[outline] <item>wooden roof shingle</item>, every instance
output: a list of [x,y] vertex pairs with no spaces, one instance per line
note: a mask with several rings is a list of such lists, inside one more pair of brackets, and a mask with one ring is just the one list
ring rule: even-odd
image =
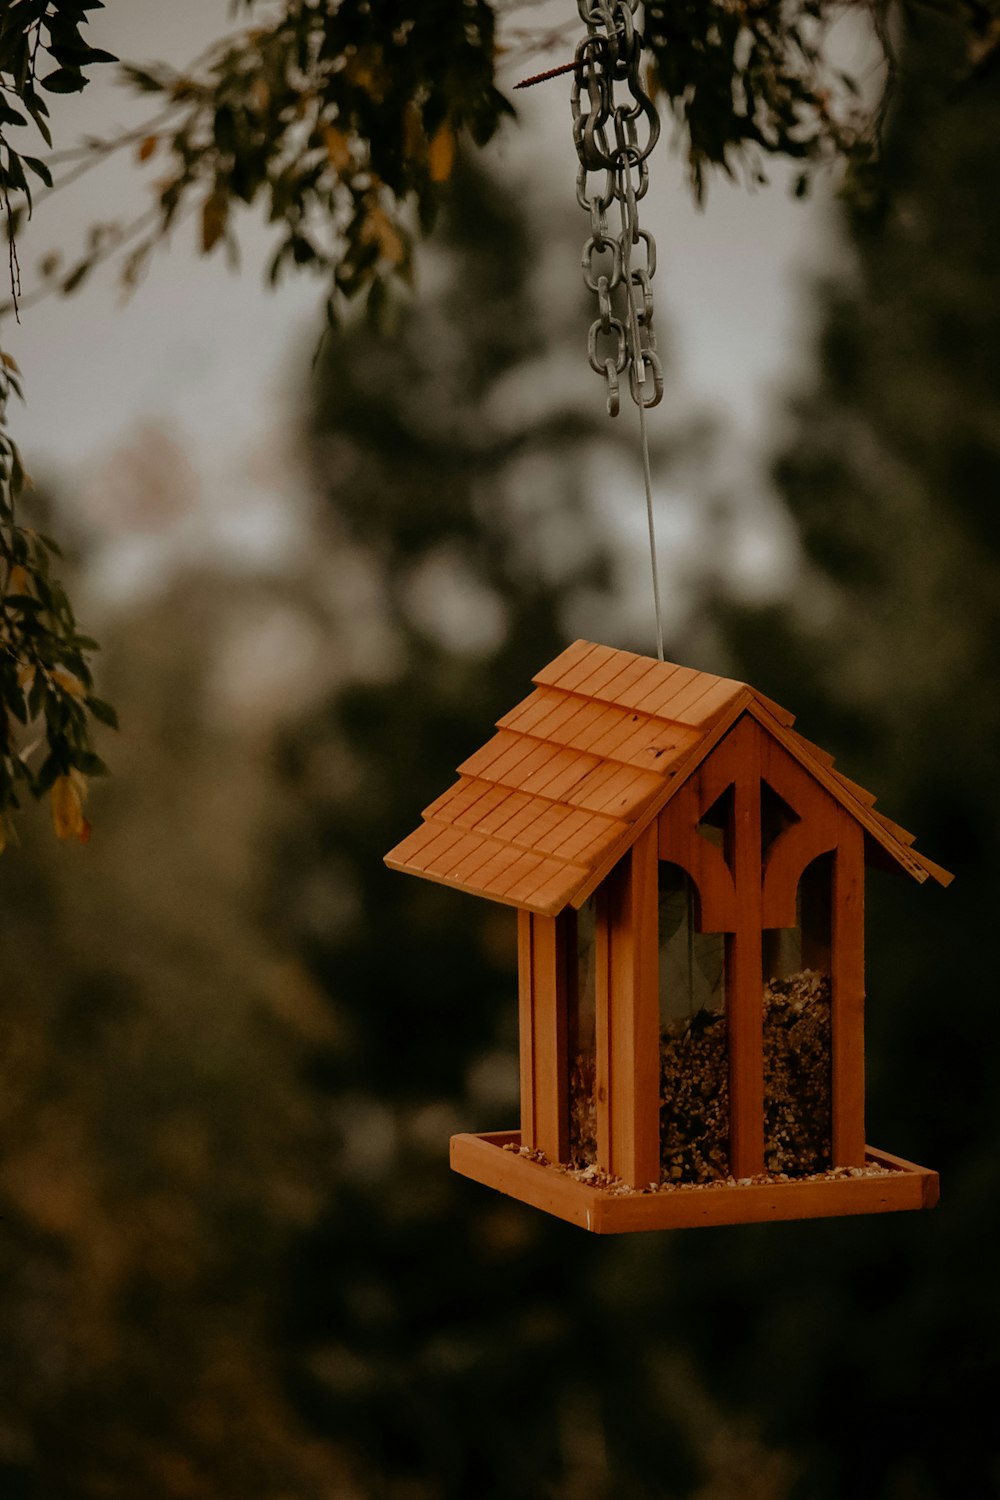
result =
[[421,826],[386,855],[386,865],[527,910],[550,914],[581,903],[743,712],[750,712],[861,823],[870,839],[913,878],[948,883],[952,877],[912,848],[913,837],[874,809],[874,797],[837,771],[830,756],[793,731],[794,716],[742,682],[580,640],[535,675],[533,692],[498,721],[497,734],[459,766],[459,780],[425,810]]

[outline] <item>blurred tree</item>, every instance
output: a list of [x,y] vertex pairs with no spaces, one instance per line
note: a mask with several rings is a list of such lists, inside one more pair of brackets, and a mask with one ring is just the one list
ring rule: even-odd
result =
[[103,838],[73,860],[34,836],[0,871],[0,946],[3,956],[0,1068],[0,1492],[5,1500],[127,1500],[318,1499],[349,1493],[337,1449],[314,1439],[292,1409],[272,1350],[288,1248],[318,1211],[320,1172],[330,1145],[324,1110],[298,1083],[303,1057],[327,1036],[330,1021],[303,968],[262,929],[257,901],[261,849],[281,805],[267,765],[265,736],[228,712],[230,663],[219,647],[252,616],[260,626],[306,586],[190,572],[170,590],[106,620],[108,683],[130,717],[118,775],[98,791]]
[[995,149],[1000,130],[1000,84],[995,73],[940,115],[940,77],[962,45],[953,27],[929,17],[911,53],[885,153],[886,196],[849,216],[852,268],[824,290],[819,372],[813,389],[795,402],[795,435],[776,463],[776,477],[801,539],[805,563],[787,607],[717,609],[730,667],[799,711],[802,730],[836,752],[843,770],[879,792],[881,806],[919,834],[921,846],[958,874],[951,891],[915,893],[879,874],[870,879],[869,1026],[869,1139],[943,1170],[942,1206],[935,1214],[714,1237],[679,1251],[688,1299],[675,1302],[678,1330],[722,1401],[736,1403],[801,1460],[801,1495],[811,1499],[995,1496],[998,1482],[991,1397],[1000,1376],[1000,1324],[993,1288],[994,1247],[1000,1224],[992,1183],[1000,1157],[1000,1029],[990,935],[1000,894],[993,844],[1000,838],[1000,513],[1000,408],[996,377],[1000,352],[1000,202],[995,191]]

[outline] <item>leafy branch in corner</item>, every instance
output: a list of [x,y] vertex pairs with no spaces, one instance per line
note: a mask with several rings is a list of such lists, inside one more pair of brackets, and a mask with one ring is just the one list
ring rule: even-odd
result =
[[[107,770],[93,748],[91,727],[94,720],[116,726],[115,709],[95,696],[88,658],[98,643],[80,632],[66,591],[51,571],[52,558],[60,555],[56,541],[20,523],[16,507],[28,481],[18,448],[8,429],[7,414],[11,395],[22,396],[18,367],[12,356],[0,347],[0,851],[12,833],[11,814],[25,789],[37,797],[49,795],[55,831],[60,838],[88,839],[90,828],[83,811],[89,779]],[[85,67],[117,59],[85,42],[80,28],[101,0],[9,0],[0,13],[0,201],[6,218],[13,311],[17,314],[20,280],[15,234],[21,204],[32,212],[32,177],[52,187],[51,170],[41,159],[13,148],[8,132],[33,127],[51,148],[47,106],[40,90],[66,94],[82,91],[87,82]]]
[[[262,209],[276,236],[269,279],[304,270],[323,279],[329,323],[361,299],[378,323],[394,287],[411,282],[414,240],[432,224],[462,136],[483,147],[514,112],[497,73],[568,43],[577,21],[545,31],[529,24],[535,0],[293,0],[232,0],[232,10],[259,22],[217,42],[181,72],[162,64],[124,67],[123,80],[156,103],[143,125],[42,158],[11,145],[11,133],[34,129],[51,149],[45,92],[69,94],[85,88],[89,67],[116,59],[85,42],[81,28],[103,0],[4,0],[0,7],[0,205],[7,220],[12,312],[54,292],[72,293],[97,264],[117,256],[126,289],[140,280],[151,253],[185,217],[197,218],[201,251],[238,256],[235,221],[241,205]],[[794,191],[805,194],[818,168],[839,165],[860,202],[872,194],[883,126],[896,83],[898,41],[932,17],[952,24],[966,58],[967,78],[943,80],[943,92],[988,73],[1000,58],[1000,0],[735,0],[646,0],[643,23],[651,55],[650,88],[673,114],[692,189],[700,200],[712,171],[764,182],[771,162],[792,162]],[[17,523],[14,511],[24,472],[3,421],[8,397],[18,389],[16,368],[8,355],[0,371],[0,817],[15,804],[18,782],[52,796],[57,832],[83,835],[85,778],[101,768],[88,739],[90,718],[112,720],[112,711],[91,695],[86,656],[94,644],[77,632],[68,598],[48,572],[53,545]],[[82,253],[67,264],[58,248],[39,261],[39,283],[22,298],[16,234],[35,204],[119,150],[131,148],[152,175],[153,201],[127,223],[94,225]],[[860,80],[837,66],[832,29],[851,12],[869,21],[875,59]],[[38,725],[47,751],[36,774],[13,742],[12,724]]]
[[114,708],[95,696],[88,658],[98,644],[79,630],[66,592],[51,570],[51,561],[60,551],[53,539],[19,523],[16,506],[28,480],[16,445],[6,430],[6,408],[11,394],[20,394],[17,368],[10,355],[0,356],[0,850],[11,835],[10,812],[19,806],[19,791],[26,789],[37,797],[50,794],[54,828],[59,837],[87,840],[90,831],[83,811],[89,778],[107,771],[92,747],[91,720],[117,727]]

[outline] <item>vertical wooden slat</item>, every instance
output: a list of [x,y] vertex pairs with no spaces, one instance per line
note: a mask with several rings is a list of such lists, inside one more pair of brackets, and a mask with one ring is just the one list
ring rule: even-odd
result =
[[605,880],[595,893],[595,1130],[597,1163],[605,1170],[609,1170],[612,1157],[612,1126],[610,1106],[611,1027],[612,1021],[611,977],[611,920],[619,905],[613,894],[624,865],[624,860]]
[[842,812],[840,841],[834,858],[832,912],[832,1153],[834,1166],[862,1166],[865,1160],[864,1099],[864,830],[846,812]]
[[730,739],[737,749],[738,764],[732,807],[732,841],[736,903],[735,931],[727,938],[727,970],[726,1001],[729,1033],[730,1129],[730,1169],[737,1179],[757,1175],[764,1170],[763,1092],[762,915],[760,789],[760,731],[747,715],[734,726]]
[[[659,1021],[657,943],[657,832],[654,824],[641,834],[606,884],[607,900],[604,912],[599,908],[599,923],[605,930],[606,967],[598,1025],[598,1147],[600,1163],[636,1188],[660,1180],[659,1116]],[[601,1100],[601,1083],[607,1098]]]
[[521,1144],[535,1150],[533,1038],[534,1008],[533,1003],[532,914],[519,909],[518,916],[519,1039]]
[[567,1021],[567,922],[563,918],[531,914],[532,1004],[531,1030],[532,1036],[533,1148],[540,1150],[553,1162],[565,1162],[568,1156],[568,1129],[569,1119]]

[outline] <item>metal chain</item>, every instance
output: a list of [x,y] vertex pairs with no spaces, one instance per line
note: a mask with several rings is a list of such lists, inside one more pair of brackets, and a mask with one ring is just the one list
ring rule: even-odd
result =
[[[648,189],[647,159],[659,139],[659,116],[640,79],[643,39],[633,20],[640,0],[576,0],[588,33],[577,47],[572,102],[574,140],[580,163],[577,185],[578,203],[590,214],[591,232],[584,246],[582,261],[585,284],[598,298],[598,315],[588,333],[588,354],[592,369],[606,378],[608,415],[616,416],[620,408],[620,376],[627,371],[632,398],[642,410],[656,406],[663,396],[663,379],[654,330],[652,281],[656,267],[656,247],[652,234],[639,226],[638,205]],[[610,232],[607,215],[614,200],[620,206],[621,234]],[[633,265],[633,250],[644,246],[644,265]],[[624,100],[615,99],[618,86],[628,94]],[[592,173],[604,178],[591,186]]]
[[[617,417],[620,407],[620,376],[627,371],[630,391],[639,413],[658,657],[664,659],[662,619],[656,551],[651,473],[645,415],[663,399],[663,378],[653,323],[652,279],[656,269],[656,246],[652,234],[639,226],[638,204],[648,191],[648,158],[659,138],[659,116],[639,77],[644,39],[634,23],[640,0],[577,0],[579,13],[588,30],[577,48],[572,95],[573,135],[580,164],[577,182],[577,201],[590,216],[591,232],[584,246],[582,261],[585,284],[598,296],[598,315],[589,329],[588,352],[591,368],[606,379],[608,415]],[[613,201],[619,205],[620,233],[612,235],[606,217]],[[633,265],[633,251],[644,246],[644,265]],[[590,174],[603,174],[603,185],[590,186]],[[616,98],[617,88],[627,92],[627,99]]]

